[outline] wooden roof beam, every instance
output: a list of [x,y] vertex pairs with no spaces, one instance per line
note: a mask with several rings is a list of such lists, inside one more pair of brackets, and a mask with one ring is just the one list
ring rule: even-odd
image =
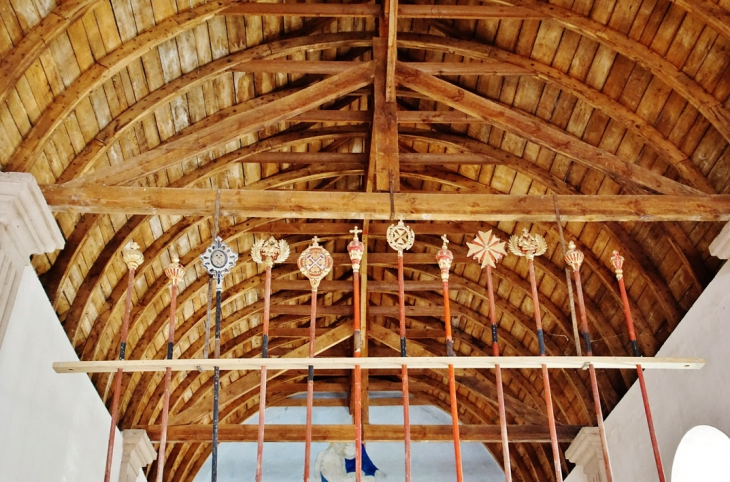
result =
[[403,85],[463,112],[490,121],[496,126],[560,153],[585,166],[599,171],[621,184],[632,183],[664,194],[691,194],[700,192],[695,189],[679,183],[647,169],[622,160],[571,135],[546,121],[511,109],[491,100],[472,93],[457,86],[399,63],[397,67],[398,82]]
[[[211,425],[168,426],[167,438],[170,443],[208,442],[210,438]],[[514,443],[546,443],[551,441],[547,427],[543,425],[508,425],[509,440]],[[351,441],[354,436],[355,425],[313,425],[312,430],[313,441],[324,442]],[[419,442],[453,441],[452,425],[411,425],[412,441]],[[500,427],[493,425],[460,425],[460,439],[466,442],[500,442]],[[370,442],[402,442],[403,426],[393,425],[379,425],[363,424],[364,439]],[[305,425],[275,425],[266,425],[265,438],[266,442],[301,442],[304,438]],[[219,427],[219,437],[220,441],[241,442],[253,442],[257,440],[257,426],[250,424],[224,424]],[[560,425],[557,429],[560,442],[571,442],[582,427],[573,425]],[[134,429],[144,429],[152,441],[158,441],[161,433],[161,425],[136,425]]]
[[[221,214],[226,215],[242,215],[250,217],[316,219],[365,219],[390,220],[390,195],[384,193],[221,190]],[[211,215],[215,204],[216,190],[200,189],[147,188],[91,185],[71,188],[57,185],[41,185],[41,189],[52,211],[70,211],[84,213],[130,214]],[[677,196],[673,195],[558,195],[557,199],[561,208],[561,216],[564,221],[598,222],[605,221],[730,221],[730,195]],[[407,220],[462,221],[555,221],[554,196],[542,195],[436,194],[396,193],[393,198],[396,213]]]
[[[287,17],[377,17],[382,13],[382,6],[375,4],[330,4],[318,3],[314,4],[241,2],[228,7],[223,11],[223,15],[253,15]],[[508,18],[527,19],[539,19],[546,18],[545,13],[540,13],[528,8],[520,8],[491,5],[414,5],[404,4],[397,6],[397,16],[404,18],[439,18],[462,19]]]
[[235,107],[207,118],[165,141],[155,148],[129,159],[122,164],[102,169],[67,183],[71,185],[99,182],[109,185],[122,184],[141,179],[151,174],[176,164],[187,158],[200,154],[216,146],[237,138],[244,134],[284,120],[335,99],[353,90],[358,89],[372,82],[373,76],[373,65],[369,61],[344,72],[333,76],[311,86],[282,97],[265,104],[246,110]]

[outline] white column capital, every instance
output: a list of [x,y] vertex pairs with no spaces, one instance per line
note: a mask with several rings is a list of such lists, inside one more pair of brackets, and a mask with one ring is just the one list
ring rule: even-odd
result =
[[140,470],[156,459],[157,455],[151,442],[145,430],[137,429],[123,430],[123,448],[121,465],[119,478],[119,482],[136,482],[140,474]]
[[597,427],[583,427],[564,454],[567,459],[583,469],[584,475],[586,482],[607,482],[607,477],[603,460],[603,456],[599,432]]
[[730,223],[727,223],[721,232],[712,242],[709,247],[710,254],[717,257],[721,259],[730,259]]

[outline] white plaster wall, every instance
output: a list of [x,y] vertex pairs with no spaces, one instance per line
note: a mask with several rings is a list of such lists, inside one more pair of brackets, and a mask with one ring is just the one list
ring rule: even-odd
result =
[[[701,357],[707,360],[706,366],[698,371],[646,370],[645,376],[660,449],[666,475],[671,481],[671,470],[675,453],[684,434],[696,425],[710,425],[730,435],[730,349],[727,342],[730,338],[730,263],[726,263],[659,351],[657,356],[678,357]],[[615,480],[623,482],[652,482],[658,479],[647,428],[639,385],[635,383],[607,419],[606,428]],[[576,469],[565,482],[584,482],[582,471]]]
[[[56,374],[51,367],[52,362],[78,360],[33,269],[26,266],[0,350],[0,482],[99,482],[103,480],[106,450],[111,419],[88,377],[82,374]],[[117,431],[112,481],[117,481],[122,451],[122,435]]]

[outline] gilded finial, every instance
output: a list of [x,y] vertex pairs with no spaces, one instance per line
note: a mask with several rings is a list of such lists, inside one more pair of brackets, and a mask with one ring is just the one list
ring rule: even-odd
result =
[[542,236],[535,234],[530,234],[527,229],[523,229],[523,232],[521,236],[514,235],[510,237],[509,248],[512,253],[518,256],[525,257],[529,260],[531,260],[535,257],[544,254],[547,250],[547,244],[545,240]]
[[613,255],[611,259],[612,264],[614,267],[617,279],[620,280],[623,278],[623,265],[625,258],[621,256],[618,251],[614,250]]
[[126,265],[129,270],[136,270],[144,261],[144,254],[140,251],[139,246],[135,241],[130,241],[122,250],[123,259]]
[[569,248],[564,257],[566,263],[575,271],[579,271],[582,264],[584,260],[584,255],[581,251],[576,249],[576,245],[573,241],[569,241]]
[[496,268],[496,263],[503,257],[507,255],[506,246],[506,242],[500,240],[497,236],[493,235],[491,230],[486,233],[479,231],[472,242],[466,242],[469,249],[467,256],[471,257],[480,263],[482,269],[488,266],[492,268]]

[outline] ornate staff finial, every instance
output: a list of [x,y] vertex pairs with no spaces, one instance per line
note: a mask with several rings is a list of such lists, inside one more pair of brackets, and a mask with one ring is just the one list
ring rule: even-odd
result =
[[575,271],[579,271],[582,264],[584,260],[584,255],[581,251],[577,249],[575,244],[573,241],[569,241],[569,248],[564,257],[566,263]]
[[438,264],[441,270],[441,277],[442,281],[448,281],[449,277],[449,271],[452,264],[454,258],[453,253],[449,250],[447,246],[449,242],[446,233],[440,238],[444,241],[442,247],[437,254],[437,258]]
[[358,238],[358,233],[364,232],[356,226],[353,230],[350,230],[350,233],[353,233],[353,239],[348,245],[348,253],[350,257],[352,264],[353,272],[358,273],[360,269],[360,263],[362,259],[364,252],[364,245]]
[[515,235],[511,236],[509,243],[509,248],[512,253],[518,256],[525,257],[529,260],[531,260],[535,257],[544,254],[547,250],[547,244],[545,240],[542,236],[535,234],[530,234],[527,229],[523,229],[523,234],[520,236]]
[[285,240],[276,240],[272,235],[266,241],[263,237],[254,243],[251,249],[251,255],[253,260],[259,264],[263,264],[268,268],[272,267],[275,263],[281,263],[287,259],[290,253],[290,250],[288,244]]
[[410,249],[413,245],[415,238],[415,233],[411,228],[404,225],[403,218],[398,223],[388,227],[386,234],[386,238],[391,248],[397,251],[399,256],[402,256],[404,250]]
[[144,257],[143,253],[139,249],[139,245],[135,241],[131,241],[123,248],[122,253],[123,259],[126,265],[129,270],[136,270],[144,261]]
[[313,237],[313,244],[302,252],[298,259],[298,266],[300,270],[309,280],[313,290],[317,289],[321,280],[329,273],[333,266],[333,259],[329,252],[323,247],[318,244],[318,237]]
[[215,278],[217,282],[217,290],[222,290],[222,282],[223,278],[235,265],[239,255],[233,251],[228,245],[224,243],[220,237],[216,237],[211,246],[200,256],[203,266],[211,276]]
[[469,250],[467,256],[472,257],[481,264],[482,269],[488,266],[492,268],[496,268],[496,262],[500,261],[502,257],[507,256],[506,246],[506,242],[501,240],[496,236],[492,234],[492,229],[486,233],[479,231],[475,237],[473,243],[467,242]]
[[623,265],[625,258],[620,255],[618,251],[614,250],[613,255],[611,259],[612,265],[614,266],[617,280],[621,280],[623,277]]
[[166,276],[170,279],[172,286],[177,286],[184,275],[185,271],[184,267],[179,262],[179,258],[174,257],[170,265],[166,268],[164,272]]

